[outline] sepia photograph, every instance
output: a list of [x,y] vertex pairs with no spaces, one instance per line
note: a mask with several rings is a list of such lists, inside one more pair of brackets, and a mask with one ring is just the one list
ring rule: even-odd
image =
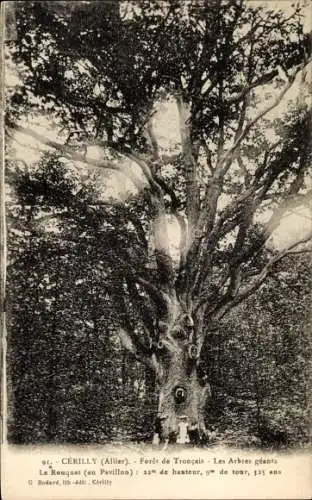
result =
[[[311,453],[312,285],[312,10],[310,1],[267,0],[153,0],[49,1],[6,1],[2,11],[3,121],[4,155],[1,216],[2,228],[2,404],[3,444],[26,450],[41,446],[88,446],[165,455],[200,452],[200,457],[221,448],[230,452],[273,454]],[[181,460],[172,458],[172,474],[177,476]],[[211,457],[209,474],[223,462]],[[86,463],[65,458],[62,465]]]

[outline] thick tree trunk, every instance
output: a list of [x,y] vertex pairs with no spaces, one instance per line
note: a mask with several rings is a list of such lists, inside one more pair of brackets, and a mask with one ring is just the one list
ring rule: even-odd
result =
[[161,422],[161,439],[181,443],[192,442],[196,443],[199,439],[204,439],[206,432],[204,410],[208,395],[210,394],[209,386],[201,381],[198,376],[196,368],[190,368],[188,356],[186,351],[182,351],[166,362],[159,386],[159,396],[158,417]]
[[159,395],[158,414],[154,431],[159,435],[160,440],[165,442],[190,443],[197,444],[206,438],[205,415],[205,409],[206,403],[210,396],[210,387],[205,378],[200,376],[198,366],[201,343],[201,332],[195,331],[196,325],[198,329],[201,325],[194,323],[192,317],[185,313],[185,308],[178,304],[178,312],[170,323],[167,333],[160,342],[157,358],[158,363],[157,384]]
[[154,373],[156,380],[156,393],[158,393],[158,412],[154,427],[154,434],[153,443],[158,444],[159,440],[165,442],[189,443],[197,444],[206,439],[205,414],[205,407],[210,395],[210,387],[205,377],[200,372],[199,363],[201,350],[203,342],[203,314],[194,314],[192,301],[186,297],[178,299],[174,292],[166,299],[166,305],[154,331],[154,338],[150,340],[149,346],[139,344],[135,335],[131,329],[119,328],[119,334],[122,344]]

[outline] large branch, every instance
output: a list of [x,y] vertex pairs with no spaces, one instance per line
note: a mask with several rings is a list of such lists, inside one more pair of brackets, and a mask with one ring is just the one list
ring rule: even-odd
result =
[[151,148],[153,152],[153,156],[156,161],[160,162],[161,160],[160,152],[158,143],[154,130],[153,124],[151,118],[150,118],[146,127],[146,134],[148,138]]
[[155,174],[146,160],[141,157],[138,153],[127,151],[122,151],[123,154],[140,166],[149,184],[150,190],[149,194],[151,203],[154,213],[154,219],[152,223],[152,230],[155,246],[155,256],[159,272],[160,279],[165,292],[169,293],[173,290],[175,277],[174,276],[174,269],[173,262],[170,250],[170,241],[168,231],[167,217],[164,199],[164,192],[161,180]]
[[158,307],[162,312],[167,312],[170,307],[170,297],[156,286],[152,283],[143,277],[138,274],[134,274],[132,277],[134,281],[141,285],[149,294],[152,299]]
[[128,150],[124,149],[116,149],[116,152],[126,157],[135,163],[139,166],[147,181],[150,187],[157,196],[160,197],[162,196],[162,190],[155,178],[152,170],[145,159],[144,159],[137,153],[133,151]]
[[169,184],[157,175],[155,177],[158,183],[162,187],[164,194],[170,195],[171,203],[171,213],[175,218],[179,225],[180,233],[180,240],[179,247],[180,261],[179,266],[181,270],[184,267],[186,259],[187,249],[188,227],[185,216],[180,213],[179,209],[181,206],[180,200],[178,198],[173,188],[170,187]]
[[[156,213],[154,226],[156,247],[156,259],[160,269],[163,282],[165,286],[173,287],[174,275],[172,259],[170,254],[168,233],[165,207],[163,197],[163,190],[156,180],[148,164],[137,154],[129,151],[118,151],[118,152],[137,164],[140,168],[151,192],[151,199]],[[122,173],[131,180],[138,189],[142,190],[143,181],[129,168],[126,168],[122,163],[118,164],[101,160],[92,160],[77,152],[70,146],[66,144],[62,144],[50,139],[35,131],[19,125],[14,125],[11,131],[20,132],[31,137],[48,147],[55,149],[67,158],[73,161],[78,161],[93,167],[98,167],[104,169],[117,171]]]
[[42,135],[29,128],[19,125],[14,124],[9,132],[10,136],[14,138],[14,132],[19,132],[34,139],[44,145],[60,152],[63,156],[72,161],[75,161],[83,163],[91,167],[95,167],[108,170],[113,170],[122,173],[131,180],[136,187],[140,190],[142,190],[142,181],[131,169],[119,164],[117,165],[110,161],[92,159],[88,159],[85,155],[78,152],[71,146],[57,142]]
[[293,68],[291,76],[289,76],[287,81],[282,90],[275,98],[272,103],[267,106],[259,113],[243,128],[241,132],[235,140],[233,145],[226,153],[221,160],[223,166],[223,170],[227,170],[232,161],[234,157],[235,153],[243,141],[249,133],[261,119],[265,117],[268,113],[278,106],[288,91],[292,86],[298,73],[306,67],[310,63],[312,59],[308,59],[310,60],[305,61],[299,65]]
[[194,282],[198,281],[198,274],[200,273],[200,269],[198,265],[200,259],[202,259],[205,252],[205,248],[206,236],[209,235],[213,228],[217,212],[218,201],[222,191],[224,176],[220,164],[215,167],[212,177],[209,180],[206,187],[204,199],[202,203],[201,211],[196,221],[194,229],[193,238],[191,244],[187,250],[184,269],[181,269],[181,288],[188,294],[192,293],[192,289],[194,286]]
[[[201,252],[196,260],[197,272],[195,280],[199,286],[205,286],[205,282],[209,274],[209,264],[214,246],[237,226],[241,227],[239,231],[240,247],[239,252],[236,244],[235,252],[235,268],[232,285],[236,279],[235,274],[240,271],[236,265],[243,261],[243,256],[247,258],[245,251],[242,255],[243,242],[247,233],[245,228],[243,238],[242,225],[246,225],[246,214],[249,215],[249,226],[252,220],[252,216],[265,198],[267,193],[281,173],[288,167],[288,154],[283,150],[268,164],[268,159],[270,152],[280,144],[278,140],[264,155],[264,161],[257,170],[252,183],[248,180],[246,189],[224,209],[221,212],[212,229],[208,226],[204,232],[200,244]],[[298,191],[303,186],[304,178],[304,170],[306,166],[305,155],[304,151],[301,151],[300,158],[300,164],[294,180],[281,198],[282,202],[278,210],[283,213],[285,210],[285,203],[289,201],[296,204],[304,202],[302,196],[298,199]],[[256,250],[260,251],[263,246],[278,224],[279,220],[276,213],[273,219],[266,226],[262,236],[253,246],[248,249],[249,258]],[[220,170],[220,164],[217,169]],[[307,200],[308,196],[304,198]]]
[[[159,168],[154,171],[156,167],[162,165],[162,161],[157,152],[157,162],[150,166],[146,160],[142,158],[136,153],[132,153],[126,152],[125,155],[138,163],[146,174],[148,180],[152,191],[150,197],[153,206],[156,210],[156,215],[153,229],[155,245],[156,259],[160,272],[160,276],[164,275],[170,287],[173,288],[174,282],[174,275],[173,264],[170,252],[170,242],[166,219],[166,212],[163,198],[165,194],[169,195],[171,202],[171,213],[179,224],[181,235],[179,249],[180,247],[180,266],[184,266],[187,246],[188,226],[183,215],[179,211],[181,204],[174,190],[169,185],[160,175]],[[158,151],[157,139],[153,133],[151,127],[148,132],[153,134],[153,139],[154,147]]]
[[238,233],[234,245],[231,257],[230,256],[229,273],[230,279],[228,289],[228,294],[232,297],[236,296],[237,291],[240,287],[242,270],[241,272],[241,265],[240,254],[244,246],[248,231],[251,225],[253,220],[254,212],[255,208],[247,205],[244,210],[242,218],[238,228]]
[[134,339],[132,330],[121,327],[117,328],[117,332],[121,342],[122,346],[127,350],[133,355],[134,355],[136,359],[146,365],[150,369],[156,373],[158,372],[159,366],[156,357],[154,353],[148,354],[141,352],[137,348],[137,344],[136,339]]
[[234,298],[220,308],[215,316],[217,320],[221,319],[229,310],[240,303],[246,298],[256,291],[263,283],[271,271],[275,264],[282,260],[285,257],[292,254],[295,249],[300,245],[302,245],[312,240],[312,230],[307,235],[296,242],[289,245],[281,251],[275,256],[266,264],[262,270],[249,285],[245,286]]
[[[201,238],[204,231],[208,238],[216,216],[216,209],[221,190],[223,179],[234,159],[236,159],[238,150],[242,142],[257,123],[278,105],[282,100],[287,91],[291,88],[296,76],[310,61],[309,60],[296,67],[284,88],[271,104],[270,104],[243,128],[241,122],[238,128],[233,145],[224,155],[220,157],[215,169],[214,174],[210,183],[207,187],[203,204],[202,212],[198,222],[197,229],[198,234],[195,238],[194,248],[191,249],[191,254],[198,252],[198,246],[203,241]],[[218,222],[218,226],[226,219],[225,212]],[[253,192],[259,187],[254,183],[252,187]],[[243,117],[246,110],[243,109]],[[247,188],[246,194],[250,191]],[[259,176],[255,178],[258,180]]]
[[177,104],[179,115],[180,131],[183,159],[184,174],[186,185],[186,212],[188,223],[188,247],[191,245],[194,235],[196,221],[199,211],[199,188],[197,175],[197,165],[194,157],[193,150],[191,132],[191,107],[190,103],[186,102],[181,95],[177,95]]
[[[237,217],[233,218],[230,225],[224,227],[228,231],[236,226],[239,228],[231,255],[229,257],[228,271],[222,284],[218,287],[222,288],[228,280],[227,290],[224,295],[220,299],[213,303],[209,303],[210,308],[226,302],[235,296],[240,285],[241,275],[241,265],[256,257],[263,249],[266,244],[285,216],[290,213],[290,207],[301,206],[311,206],[312,198],[311,199],[312,190],[307,191],[305,194],[294,193],[294,184],[299,191],[301,184],[296,182],[297,177],[286,191],[291,194],[290,198],[286,197],[273,211],[267,222],[262,225],[262,231],[250,245],[245,246],[247,232],[253,222],[253,215],[261,200],[256,200],[252,203],[247,199],[245,205],[241,210]],[[199,289],[199,304],[202,306],[209,298],[204,294],[208,284],[206,279],[209,275],[209,269],[202,272],[202,277],[201,286]],[[219,237],[216,241],[225,236],[225,231],[220,228]],[[207,258],[202,265],[200,262],[198,266],[206,266]],[[297,176],[301,179],[300,170]]]
[[173,261],[170,250],[170,245],[168,231],[167,216],[164,208],[162,207],[161,202],[158,201],[153,203],[158,212],[152,222],[151,230],[153,234],[155,248],[154,249],[156,262],[157,264],[159,277],[162,287],[166,293],[170,294],[174,287],[174,280],[175,282]]
[[[223,122],[220,118],[220,126],[216,167],[212,171],[212,178],[210,183],[208,184],[202,206],[202,213],[199,219],[197,227],[197,231],[200,235],[204,229],[207,235],[212,229],[215,220],[218,201],[222,190],[223,181],[226,171],[222,166],[224,157],[223,153],[224,137]],[[235,141],[239,138],[242,133],[247,111],[247,97],[245,94],[242,98],[242,104],[238,120],[238,124],[235,136]],[[252,62],[254,40],[251,40],[251,44],[250,53],[248,59],[248,69],[246,77],[248,83],[251,81],[253,73]],[[220,107],[224,106],[223,86],[222,84],[219,88]],[[244,175],[246,185],[250,179],[245,170]],[[238,161],[241,169],[244,168],[240,159]]]
[[[214,232],[214,239],[210,238],[210,252],[214,252],[212,246],[238,225],[238,231],[232,252],[228,257],[228,264],[221,275],[220,281],[218,285],[220,292],[227,283],[227,287],[221,297],[214,300],[211,297],[206,291],[209,286],[210,269],[209,264],[211,261],[211,255],[203,255],[198,264],[200,279],[198,284],[197,297],[196,302],[198,307],[208,307],[211,312],[225,304],[236,295],[243,279],[254,274],[242,273],[241,265],[256,257],[262,250],[284,217],[291,212],[289,207],[300,206],[311,206],[311,189],[304,194],[293,193],[294,185],[298,191],[301,185],[296,178],[287,190],[287,193],[291,193],[291,197],[286,197],[274,210],[268,221],[262,225],[262,231],[252,243],[246,246],[245,243],[248,233],[248,229],[252,226],[254,212],[261,202],[261,199],[253,199],[247,197],[243,206],[241,206],[236,216],[233,216],[225,226],[219,226],[219,232]],[[300,170],[297,174],[301,179]],[[240,206],[236,204],[237,211]],[[238,199],[242,200],[243,196]]]

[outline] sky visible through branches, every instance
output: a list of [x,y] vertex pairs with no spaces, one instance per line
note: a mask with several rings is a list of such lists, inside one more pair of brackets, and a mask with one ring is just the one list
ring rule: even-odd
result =
[[[162,155],[178,153],[181,148],[181,141],[179,125],[179,116],[176,102],[170,97],[155,103],[154,108],[153,125],[156,138]],[[311,214],[304,208],[300,208],[295,211],[290,211],[281,222],[272,239],[275,245],[282,247],[308,232],[311,227]],[[95,166],[95,170],[101,178],[104,196],[124,200],[137,189],[131,181],[119,172],[98,172]],[[38,161],[43,151],[51,149],[42,144],[40,140],[32,139],[31,144],[28,136],[20,132],[14,132],[14,158],[17,160],[21,159],[30,165]],[[275,118],[283,116],[290,106],[299,99],[311,102],[311,96],[309,90],[304,90],[302,86],[302,72],[300,72],[291,87],[286,93],[279,105],[266,115],[266,123],[272,124]],[[41,114],[33,117],[25,117],[23,126],[30,127],[36,132],[51,140],[61,143],[62,137],[62,130],[59,123],[52,122],[50,116]],[[255,115],[273,99],[276,88],[275,81],[257,89],[258,105],[253,110]],[[288,0],[282,0],[265,2],[256,0],[249,0],[253,6],[266,5],[272,10],[282,10],[286,13],[291,13],[293,2]],[[13,90],[20,81],[17,71],[8,57],[6,67],[6,88],[8,93]],[[90,144],[87,147],[86,158],[91,161],[103,159],[103,148]],[[169,222],[169,234],[174,247],[178,244],[180,237],[180,227],[172,218]],[[304,19],[304,31],[309,32],[312,26],[311,11],[307,2],[302,0]],[[125,168],[130,167],[144,184],[142,173],[135,163],[128,159],[120,158],[120,162],[125,162]],[[273,143],[275,138],[272,126],[265,129],[265,135],[268,141]],[[83,172],[87,168],[85,164],[76,164],[76,169]],[[310,75],[312,71],[312,63],[310,63],[304,71]],[[136,2],[127,2],[133,8],[137,8]],[[263,220],[269,217],[269,212],[261,216]],[[226,201],[223,196],[220,201],[221,207]],[[131,16],[131,8],[127,14]],[[95,93],[101,89],[94,89]],[[85,65],[82,60],[81,66]],[[86,66],[85,71],[89,71]]]

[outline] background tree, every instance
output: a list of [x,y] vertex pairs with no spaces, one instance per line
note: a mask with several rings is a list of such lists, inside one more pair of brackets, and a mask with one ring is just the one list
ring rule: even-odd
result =
[[[301,10],[295,6],[289,15],[237,0],[209,2],[160,2],[151,0],[137,4],[130,2],[23,2],[16,4],[16,40],[10,43],[10,54],[23,79],[11,95],[6,117],[8,135],[20,130],[70,159],[88,164],[88,148],[92,143],[103,148],[103,158],[92,162],[93,166],[122,173],[131,183],[143,210],[140,217],[135,210],[122,210],[120,203],[115,217],[107,210],[106,215],[114,224],[110,242],[104,242],[105,259],[114,256],[118,271],[109,293],[119,310],[119,334],[124,346],[155,374],[159,395],[159,415],[164,417],[163,436],[176,435],[180,416],[185,415],[205,433],[204,410],[209,387],[203,373],[201,359],[205,338],[228,313],[258,289],[284,258],[311,240],[311,231],[281,248],[268,248],[268,241],[289,211],[305,205],[311,208],[308,168],[311,157],[311,111],[304,96],[310,53],[310,35],[304,34]],[[163,151],[155,133],[153,116],[159,102],[166,100],[179,111],[180,143],[176,151]],[[26,115],[48,111],[58,122],[66,139],[62,142],[50,139],[22,125],[21,118]],[[272,111],[277,109],[290,89],[301,81],[302,94],[286,115],[272,121]],[[116,233],[119,221],[128,221],[133,237],[125,246]],[[173,256],[169,227],[171,219],[179,226],[178,259]]]
[[208,335],[202,358],[209,371],[209,379],[211,383],[214,403],[210,409],[211,421],[216,440],[234,445],[260,445],[270,447],[296,446],[309,442],[309,396],[311,380],[311,328],[309,311],[311,300],[311,256],[297,255],[289,257],[279,264],[279,273],[268,278],[264,286],[229,314],[226,323],[219,329]]
[[[9,377],[10,382],[9,439],[15,443],[36,442],[104,442],[112,438],[146,437],[150,431],[146,426],[154,407],[145,405],[147,398],[152,402],[153,395],[149,389],[148,378],[144,371],[121,345],[116,335],[117,311],[110,298],[115,285],[116,271],[104,245],[109,239],[111,251],[113,239],[119,237],[119,244],[131,244],[125,226],[121,232],[114,222],[118,208],[96,204],[96,193],[90,180],[82,186],[76,176],[56,154],[45,154],[39,163],[26,170],[11,162],[7,169],[10,185],[15,187],[9,202],[8,288],[9,330],[8,341]],[[139,408],[143,418],[138,422],[136,412]],[[121,224],[122,213],[118,213],[117,223]]]

